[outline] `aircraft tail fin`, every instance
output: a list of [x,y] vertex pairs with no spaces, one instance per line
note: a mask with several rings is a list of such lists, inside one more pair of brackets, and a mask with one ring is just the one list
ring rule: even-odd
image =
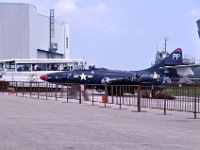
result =
[[182,53],[182,49],[180,48],[175,49],[171,54],[170,54],[160,62],[157,64],[156,64],[153,66],[147,69],[146,70],[146,71],[155,72],[160,72],[161,74],[161,69],[165,67],[166,66],[172,66],[181,65],[183,64]]
[[167,66],[182,65],[183,64],[182,53],[182,49],[180,48],[175,49],[167,58],[166,58],[164,63],[166,63],[163,65]]

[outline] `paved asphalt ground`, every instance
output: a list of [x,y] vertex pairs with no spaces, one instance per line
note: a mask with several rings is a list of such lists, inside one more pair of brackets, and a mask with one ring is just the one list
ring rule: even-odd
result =
[[0,95],[0,150],[200,150],[200,119],[187,119],[193,117],[193,113],[175,112],[167,112],[171,113],[165,116],[160,114],[164,113],[158,110],[144,109],[145,111],[139,113],[134,111],[132,113],[131,109],[124,109],[120,110],[112,107],[104,108],[98,103],[99,106],[90,106],[89,104],[65,103],[63,101],[43,100],[19,97],[16,97],[12,95]]

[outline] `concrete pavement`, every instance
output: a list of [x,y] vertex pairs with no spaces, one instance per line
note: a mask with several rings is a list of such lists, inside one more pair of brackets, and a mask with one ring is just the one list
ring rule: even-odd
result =
[[200,150],[200,119],[187,119],[193,117],[191,113],[177,112],[170,112],[170,115],[161,115],[164,111],[153,110],[147,109],[143,112],[133,112],[128,109],[105,108],[98,106],[91,106],[87,104],[67,103],[61,101],[34,99],[21,97],[17,97],[12,95],[0,95],[0,149],[3,150],[170,150]]

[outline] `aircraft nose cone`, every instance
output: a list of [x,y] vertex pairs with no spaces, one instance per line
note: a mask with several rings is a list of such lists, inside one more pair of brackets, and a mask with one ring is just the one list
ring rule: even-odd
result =
[[42,75],[41,77],[40,75],[40,79],[46,81],[47,77],[46,75]]

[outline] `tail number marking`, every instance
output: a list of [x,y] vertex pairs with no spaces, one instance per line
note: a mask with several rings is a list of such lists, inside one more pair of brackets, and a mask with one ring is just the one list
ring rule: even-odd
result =
[[173,60],[178,60],[180,58],[180,54],[173,54],[172,57]]

